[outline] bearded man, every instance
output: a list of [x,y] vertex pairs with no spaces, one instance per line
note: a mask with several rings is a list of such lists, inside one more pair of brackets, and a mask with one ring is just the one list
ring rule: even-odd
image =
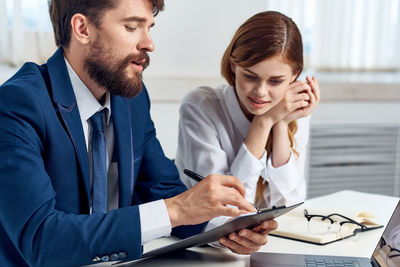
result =
[[[136,259],[142,257],[142,245],[151,240],[172,234],[182,237],[200,233],[212,217],[224,215],[234,217],[255,209],[244,198],[244,187],[236,177],[221,175],[210,175],[188,191],[181,181],[175,165],[165,156],[157,139],[149,111],[150,103],[147,91],[142,82],[142,72],[149,64],[148,52],[155,50],[149,32],[154,25],[154,17],[164,6],[163,0],[52,0],[49,7],[56,43],[60,47],[45,65],[27,63],[11,78],[0,87],[0,261],[2,266],[75,266],[107,261]],[[251,253],[266,243],[266,234],[275,227],[275,222],[265,223],[264,231],[258,233],[249,230],[246,236],[228,247],[238,253]]]

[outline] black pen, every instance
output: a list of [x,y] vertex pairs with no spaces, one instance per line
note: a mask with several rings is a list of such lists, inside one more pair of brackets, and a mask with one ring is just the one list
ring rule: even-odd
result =
[[[190,170],[186,169],[184,169],[183,172],[189,177],[194,180],[198,182],[201,182],[204,178],[204,177]],[[253,207],[258,211],[256,212],[260,212],[260,210],[255,204],[251,203],[249,203],[253,205]]]
[[204,178],[204,177],[190,170],[186,169],[185,168],[183,172],[189,177],[194,180],[198,182],[202,181]]

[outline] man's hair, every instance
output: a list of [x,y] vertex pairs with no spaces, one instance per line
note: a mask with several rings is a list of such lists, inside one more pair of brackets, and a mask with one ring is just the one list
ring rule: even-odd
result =
[[[71,39],[71,20],[74,15],[78,13],[85,15],[95,26],[99,28],[105,11],[114,8],[120,0],[48,0],[50,17],[53,27],[56,45],[60,47],[68,47]],[[153,12],[154,16],[164,9],[164,0],[150,0],[153,6]]]

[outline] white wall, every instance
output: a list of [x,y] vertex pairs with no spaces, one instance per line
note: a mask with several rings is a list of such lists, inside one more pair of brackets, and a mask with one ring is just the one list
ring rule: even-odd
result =
[[151,55],[151,66],[146,70],[145,77],[158,76],[173,76],[177,77],[186,76],[206,76],[219,77],[219,70],[220,60],[225,49],[229,43],[235,31],[246,19],[255,14],[266,9],[266,0],[253,0],[249,1],[237,0],[186,0],[182,1],[174,0],[165,0],[166,7],[164,11],[159,13],[155,19],[156,24],[151,33],[156,49]]

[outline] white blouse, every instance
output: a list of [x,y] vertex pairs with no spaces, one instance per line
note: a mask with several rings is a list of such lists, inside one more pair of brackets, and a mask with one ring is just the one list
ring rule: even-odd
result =
[[211,174],[223,174],[235,176],[241,180],[246,189],[246,200],[254,204],[257,181],[261,175],[268,184],[264,197],[268,207],[294,204],[305,200],[306,193],[306,183],[304,177],[304,171],[306,150],[309,134],[309,117],[297,121],[298,129],[295,135],[295,148],[299,155],[298,159],[292,152],[288,163],[277,168],[273,168],[270,157],[268,160],[266,150],[261,160],[257,158],[247,150],[244,142],[251,123],[245,116],[239,105],[234,89],[228,85],[223,85],[216,88],[204,87],[197,88],[188,93],[182,101],[180,112],[178,150],[177,149],[176,162],[182,181],[189,187],[193,186],[196,182],[186,176],[182,171],[186,168],[204,176]]

